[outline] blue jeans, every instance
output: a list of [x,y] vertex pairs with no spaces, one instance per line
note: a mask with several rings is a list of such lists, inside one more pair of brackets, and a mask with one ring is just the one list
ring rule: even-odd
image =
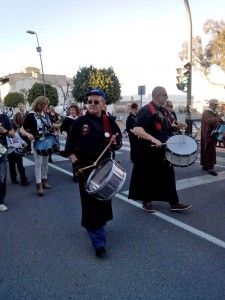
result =
[[0,159],[0,205],[3,204],[4,204],[4,200],[6,193],[6,182],[7,166],[7,156],[5,153]]
[[88,233],[92,242],[93,247],[96,249],[101,247],[105,247],[106,245],[106,235],[104,227],[101,227],[95,230],[88,230]]

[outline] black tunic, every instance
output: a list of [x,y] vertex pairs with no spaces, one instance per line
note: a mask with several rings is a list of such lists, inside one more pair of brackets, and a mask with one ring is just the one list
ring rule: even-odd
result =
[[[104,133],[102,117],[95,117],[87,112],[85,115],[80,117],[74,121],[68,136],[65,150],[69,155],[74,153],[78,158],[81,166],[87,166],[93,164],[109,142],[109,139],[105,137]],[[107,221],[113,218],[111,202],[111,199],[105,201],[101,201],[88,194],[86,191],[85,186],[87,179],[92,169],[86,169],[83,175],[79,175],[79,181],[80,193],[82,208],[82,226],[89,230],[94,230],[99,228],[106,224]],[[114,148],[115,151],[122,146],[122,136],[119,128],[113,119],[109,117],[111,126],[112,134],[118,133],[117,144]],[[108,150],[100,160],[111,157],[111,152]]]
[[[158,148],[152,147],[149,141],[139,138],[138,141],[137,152],[137,156],[133,167],[128,197],[135,200],[154,201],[163,201],[170,202],[170,204],[175,204],[179,202],[175,183],[174,168],[165,158],[165,147]],[[162,142],[166,141],[168,137],[169,127],[170,126],[164,110],[162,107],[158,107],[153,103],[157,113],[152,113],[149,109],[147,105],[140,109],[137,116],[136,127],[143,127],[145,131]],[[160,123],[161,129],[157,128],[156,123]]]

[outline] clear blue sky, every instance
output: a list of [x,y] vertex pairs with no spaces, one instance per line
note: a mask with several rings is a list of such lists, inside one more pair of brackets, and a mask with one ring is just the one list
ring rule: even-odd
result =
[[[18,1],[12,0],[10,1],[1,1],[0,22],[0,47],[1,51],[0,62],[0,76],[21,71],[27,66],[40,67],[40,61],[36,49],[36,40],[34,35],[26,34],[27,30],[37,31],[42,51],[44,72],[50,74],[64,74],[71,77],[75,75],[79,67],[93,65],[97,67],[113,67],[122,85],[122,95],[137,94],[137,85],[145,85],[149,94],[155,85],[164,85],[170,93],[176,93],[176,69],[179,65],[178,53],[183,42],[188,39],[188,24],[183,0],[99,0],[94,1],[88,0],[40,1],[30,1],[24,0]],[[202,26],[207,19],[221,20],[225,11],[225,0],[189,0],[193,22],[193,35],[202,34]]]

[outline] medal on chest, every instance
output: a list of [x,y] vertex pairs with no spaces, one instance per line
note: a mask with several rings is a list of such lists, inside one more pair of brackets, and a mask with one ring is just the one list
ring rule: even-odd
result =
[[82,135],[86,135],[85,136],[89,133],[90,129],[88,124],[84,124],[81,129],[81,130]]

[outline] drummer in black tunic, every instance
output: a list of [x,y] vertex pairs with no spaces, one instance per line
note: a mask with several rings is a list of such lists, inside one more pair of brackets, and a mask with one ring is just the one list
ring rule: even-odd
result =
[[[176,189],[174,169],[170,162],[165,159],[165,154],[166,148],[164,144],[167,141],[171,126],[173,126],[168,117],[164,107],[163,107],[168,97],[165,88],[158,86],[153,89],[152,94],[152,101],[140,109],[137,115],[137,121],[133,131],[134,134],[139,137],[138,141],[136,159],[133,167],[129,191],[129,198],[135,200],[143,200],[143,209],[151,213],[155,212],[152,206],[152,201],[162,201],[169,202],[172,211],[183,211],[189,209],[192,205],[183,204],[179,202],[179,200]],[[184,128],[186,124],[179,123],[176,128]]]
[[92,165],[97,159],[109,143],[111,140],[112,146],[104,153],[99,162],[106,158],[110,158],[114,150],[118,150],[122,145],[122,135],[118,126],[112,118],[102,112],[105,102],[105,94],[103,90],[99,89],[93,89],[88,94],[87,111],[85,115],[81,116],[73,122],[73,124],[68,136],[65,150],[68,153],[73,165],[73,172],[78,174],[80,193],[82,208],[82,221],[81,225],[87,230],[93,245],[97,257],[101,258],[106,256],[106,236],[104,226],[107,222],[113,218],[111,202],[111,198],[105,201],[98,200],[94,196],[87,193],[85,186],[88,177],[93,169],[87,169],[81,172],[78,172],[79,169],[86,166]]

